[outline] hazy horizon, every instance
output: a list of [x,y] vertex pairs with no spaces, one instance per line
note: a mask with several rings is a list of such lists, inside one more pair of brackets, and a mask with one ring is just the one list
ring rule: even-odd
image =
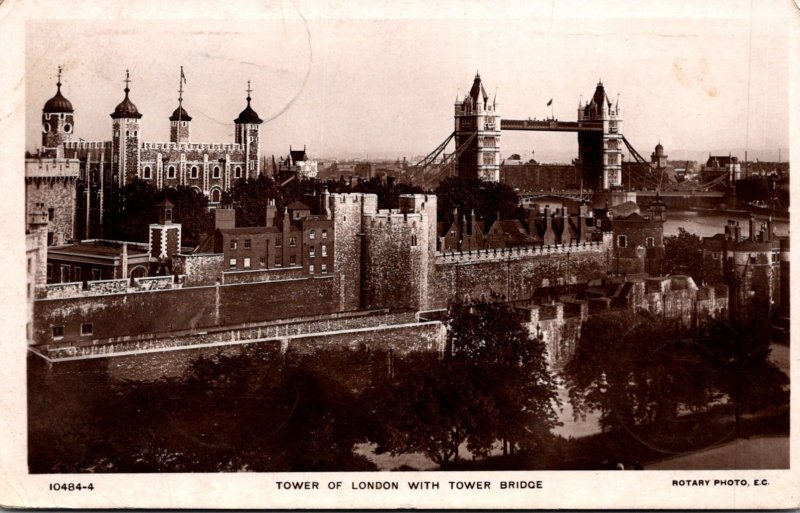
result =
[[[601,78],[611,99],[619,99],[623,133],[646,158],[659,141],[673,161],[694,153],[734,153],[746,149],[751,160],[777,160],[779,147],[784,161],[789,156],[788,25],[767,11],[750,20],[748,4],[735,4],[719,19],[604,19],[568,18],[569,12],[547,19],[322,19],[305,16],[301,8],[286,8],[282,19],[220,22],[178,21],[80,21],[32,22],[28,24],[26,74],[26,147],[31,151],[41,144],[39,121],[44,102],[54,95],[57,65],[64,65],[62,92],[75,106],[75,140],[110,140],[110,114],[123,97],[125,69],[131,69],[131,98],[142,114],[142,141],[169,140],[169,116],[176,107],[180,65],[185,68],[184,106],[192,117],[192,140],[199,142],[232,142],[233,120],[245,106],[247,80],[252,80],[252,105],[262,118],[262,155],[285,155],[290,147],[306,146],[313,157],[382,158],[426,155],[453,131],[453,106],[457,93],[463,97],[479,69],[489,96],[496,95],[502,117],[575,120],[579,98],[588,99]],[[503,159],[514,153],[543,162],[568,161],[578,152],[576,134],[502,132],[501,150]]]

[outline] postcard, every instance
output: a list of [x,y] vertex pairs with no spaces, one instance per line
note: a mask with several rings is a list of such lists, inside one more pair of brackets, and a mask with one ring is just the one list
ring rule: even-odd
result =
[[0,120],[3,289],[5,342],[1,346],[0,505],[27,508],[457,508],[461,509],[790,508],[800,504],[797,464],[797,351],[793,343],[790,169],[797,154],[799,7],[791,2],[470,2],[252,1],[172,3],[29,0],[0,2]]

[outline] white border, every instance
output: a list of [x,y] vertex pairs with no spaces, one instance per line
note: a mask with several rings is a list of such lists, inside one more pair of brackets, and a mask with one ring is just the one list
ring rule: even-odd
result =
[[[0,351],[0,502],[5,507],[160,508],[433,508],[705,508],[738,509],[799,507],[800,501],[797,418],[792,418],[792,470],[778,471],[677,472],[661,471],[629,472],[575,472],[569,471],[458,473],[449,472],[274,474],[109,474],[68,476],[28,475],[26,461],[25,345],[24,248],[24,197],[23,193],[25,100],[25,21],[37,18],[90,20],[124,18],[144,21],[167,16],[174,19],[277,18],[280,14],[280,4],[244,0],[164,2],[154,0],[94,2],[87,0],[7,0],[0,5],[0,190],[8,192],[0,203],[0,258],[3,264],[0,282],[4,323]],[[649,0],[629,3],[604,1],[587,4],[575,1],[487,1],[433,3],[420,0],[399,2],[330,0],[317,2],[301,1],[294,5],[309,18],[470,18],[477,19],[551,15],[592,20],[625,17],[654,18],[747,18],[753,6],[745,2],[666,2]],[[799,9],[791,0],[774,0],[772,7],[793,18],[790,55],[791,61],[791,145],[792,169],[798,169],[800,99],[798,27]],[[543,489],[528,491],[450,491],[447,482],[459,480],[489,480],[495,489],[501,479],[542,480]],[[768,479],[769,487],[672,487],[672,479]],[[349,490],[349,483],[369,479],[401,482],[401,491],[366,492]],[[319,481],[321,491],[278,491],[275,482],[283,479]],[[94,492],[48,492],[48,484],[55,481],[93,482]],[[439,481],[440,490],[409,492],[403,483],[412,480]],[[793,346],[791,360],[791,383],[798,383],[798,348]],[[342,482],[343,490],[331,492],[326,489],[328,482]],[[800,247],[796,230],[792,236],[796,262]],[[792,394],[792,413],[798,412],[798,394]],[[798,301],[793,301],[792,319],[798,319]],[[797,179],[792,182],[793,197],[799,197]],[[760,12],[762,2],[756,2],[755,12]]]

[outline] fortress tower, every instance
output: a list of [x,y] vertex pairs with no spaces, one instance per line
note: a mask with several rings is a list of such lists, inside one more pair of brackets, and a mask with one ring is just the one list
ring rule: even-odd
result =
[[497,111],[496,97],[491,103],[483,85],[479,74],[476,74],[473,84],[469,92],[462,101],[456,100],[454,110],[456,151],[461,152],[455,162],[456,172],[459,177],[478,178],[487,181],[499,182],[500,162],[500,153],[501,118]]
[[183,66],[181,66],[181,72],[179,84],[179,104],[170,117],[170,142],[177,143],[184,143],[190,141],[191,117],[182,106],[182,101],[183,85],[185,81]]
[[125,90],[125,97],[121,103],[117,105],[114,112],[110,115],[112,119],[112,175],[118,178],[118,186],[123,187],[139,174],[140,146],[140,139],[139,135],[141,114],[129,98],[129,85],[130,81],[129,73],[126,69]]
[[260,150],[259,129],[263,121],[253,109],[250,104],[251,100],[250,94],[252,91],[248,80],[247,97],[247,106],[234,121],[235,123],[235,142],[244,145],[245,157],[245,178],[256,177],[260,172]]

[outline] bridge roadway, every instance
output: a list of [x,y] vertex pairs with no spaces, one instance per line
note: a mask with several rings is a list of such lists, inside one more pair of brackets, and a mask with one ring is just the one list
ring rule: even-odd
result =
[[533,131],[568,132],[603,132],[603,122],[590,122],[586,121],[580,122],[571,122],[555,120],[523,120],[501,119],[501,130]]
[[[517,194],[520,198],[561,197],[568,199],[590,199],[593,195],[593,191],[577,189],[573,190],[528,191],[521,191]],[[725,192],[718,191],[680,190],[663,190],[658,191],[659,197],[699,197],[720,198],[725,196]],[[657,193],[655,190],[635,190],[636,196],[649,197],[655,197]]]

